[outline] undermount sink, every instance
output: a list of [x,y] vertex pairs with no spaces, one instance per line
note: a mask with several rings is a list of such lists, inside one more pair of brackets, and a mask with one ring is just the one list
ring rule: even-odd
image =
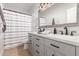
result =
[[79,40],[79,36],[73,36],[67,35],[55,34],[49,34],[45,35],[45,36],[53,38],[51,37],[56,38],[58,38],[59,39],[71,41],[78,42]]
[[63,40],[72,42],[79,43],[79,36],[75,36],[67,35],[55,34],[51,33],[47,34],[49,33],[40,33],[42,34],[34,33],[39,35],[42,36],[47,37],[53,39],[51,38],[56,38],[58,40]]
[[44,34],[46,33],[42,34],[43,33],[39,34],[36,32],[34,32],[30,34],[32,34],[39,35],[37,36],[43,37],[47,39],[49,39],[62,42],[66,42],[70,44],[72,44],[78,46],[79,46],[79,36],[75,36],[67,35],[55,34],[51,33],[47,34],[48,33]]

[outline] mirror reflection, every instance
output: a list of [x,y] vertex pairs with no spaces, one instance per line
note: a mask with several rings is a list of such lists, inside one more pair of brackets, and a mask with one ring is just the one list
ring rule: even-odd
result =
[[[42,8],[40,8],[39,16],[40,20],[40,26],[54,25],[55,25],[59,24],[57,25],[63,24],[61,25],[66,24],[77,23],[77,4],[75,3],[56,3],[52,4],[48,4],[52,6],[48,6],[47,4],[45,5],[46,4],[42,5]],[[47,6],[46,7],[46,5],[47,5]]]

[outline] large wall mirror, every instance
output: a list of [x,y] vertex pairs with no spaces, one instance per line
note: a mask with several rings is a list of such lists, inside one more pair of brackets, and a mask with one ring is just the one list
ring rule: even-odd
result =
[[[78,20],[77,20],[77,3],[55,3],[51,5],[49,8],[46,9],[44,8],[43,8],[43,6],[42,6],[42,9],[40,9],[40,11],[39,11],[40,26],[47,26],[50,25],[51,27],[52,25],[64,25],[64,24],[68,24],[69,26],[70,24],[77,24],[78,23]],[[44,5],[46,5],[44,4]],[[43,9],[43,10],[42,10]]]

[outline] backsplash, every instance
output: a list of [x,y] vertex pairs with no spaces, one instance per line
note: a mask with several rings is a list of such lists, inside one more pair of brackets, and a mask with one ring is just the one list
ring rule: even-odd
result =
[[[75,35],[79,35],[79,26],[74,26],[76,27],[67,27],[68,29],[69,34],[72,32],[70,31],[75,31],[77,32],[73,34]],[[64,31],[62,32],[65,33],[65,29],[64,28],[65,26],[61,27],[56,27],[46,28],[46,30],[49,30],[53,32],[54,28],[58,29],[57,30],[57,33],[60,34],[60,31]]]

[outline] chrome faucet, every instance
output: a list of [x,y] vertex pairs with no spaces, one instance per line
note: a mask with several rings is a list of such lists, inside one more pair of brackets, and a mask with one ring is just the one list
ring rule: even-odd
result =
[[65,25],[64,29],[67,31],[65,31],[65,35],[68,35],[68,29]]

